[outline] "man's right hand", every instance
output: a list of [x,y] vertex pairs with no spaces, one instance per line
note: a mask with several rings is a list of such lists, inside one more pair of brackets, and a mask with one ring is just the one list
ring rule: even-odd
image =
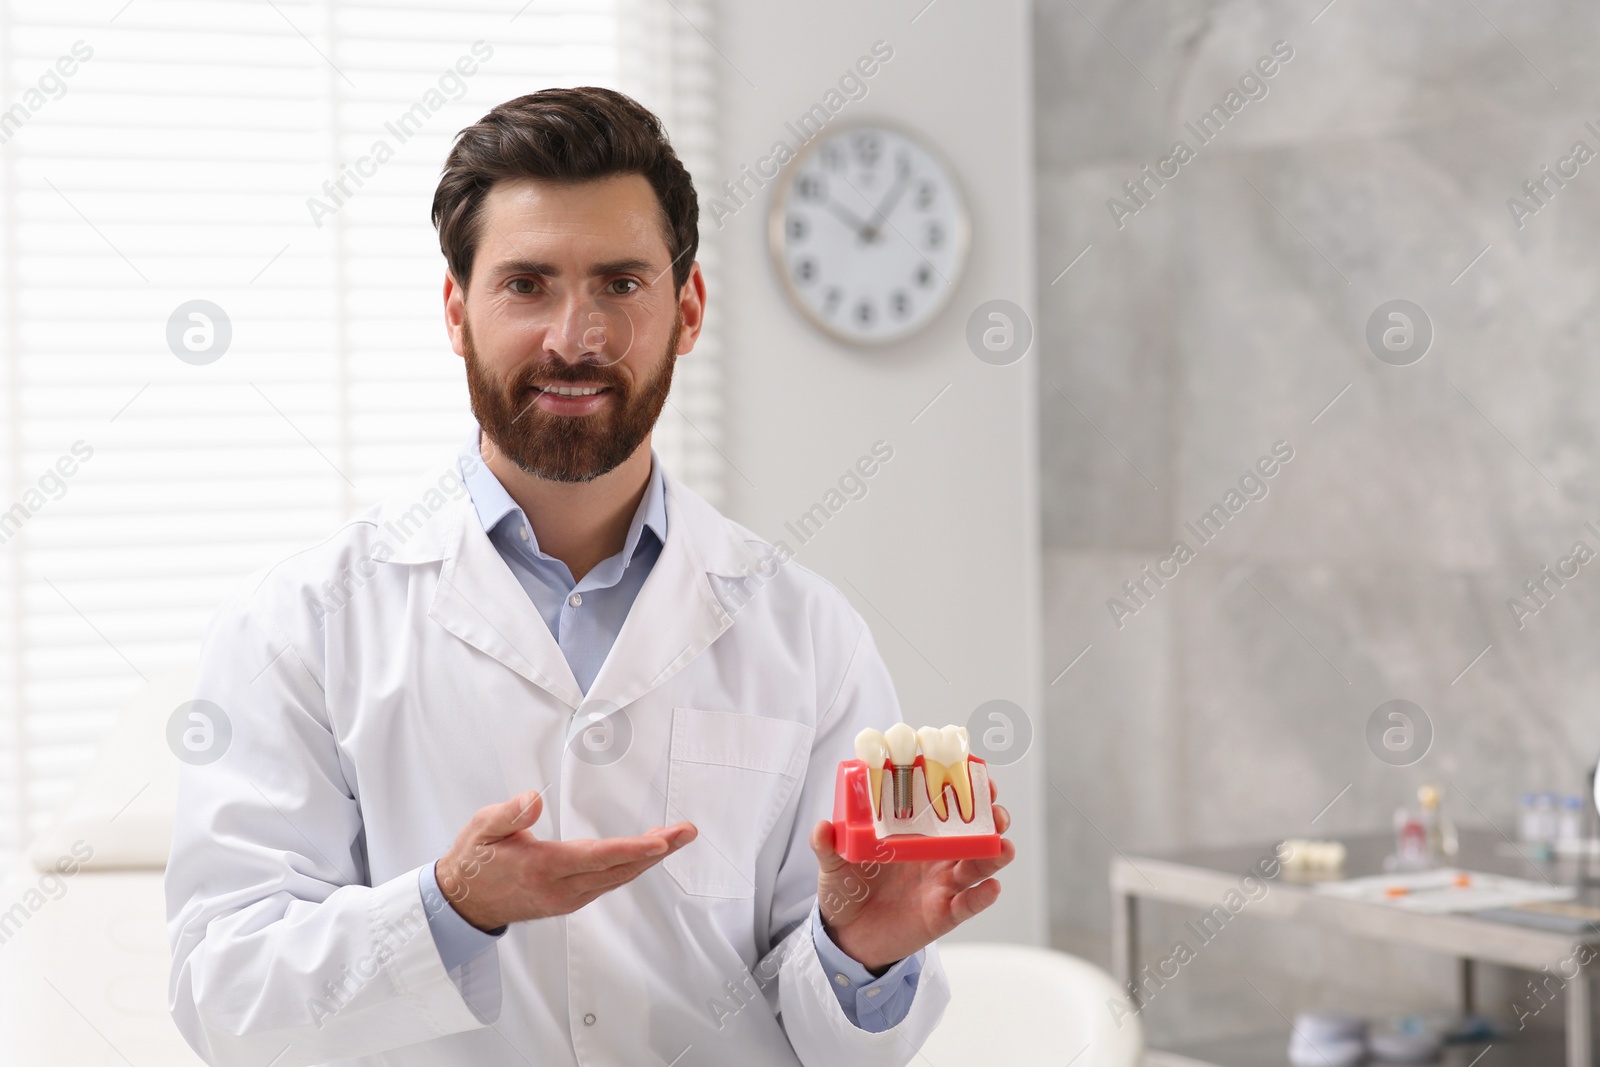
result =
[[442,893],[463,918],[485,932],[513,922],[572,913],[607,891],[628,883],[697,836],[697,830],[689,821],[655,828],[635,837],[562,841],[537,839],[529,829],[542,813],[542,796],[534,790],[476,811],[445,856],[435,864],[435,875]]

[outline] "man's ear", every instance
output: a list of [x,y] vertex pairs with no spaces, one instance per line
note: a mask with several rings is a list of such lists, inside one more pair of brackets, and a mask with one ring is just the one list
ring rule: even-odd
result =
[[690,272],[678,294],[678,309],[682,319],[676,354],[683,355],[691,352],[704,324],[707,294],[704,276],[699,264],[696,260],[691,266]]
[[457,283],[453,272],[447,267],[443,287],[443,296],[446,330],[453,352],[464,359],[465,355],[462,339],[462,325],[465,314],[464,304],[466,293],[465,288]]

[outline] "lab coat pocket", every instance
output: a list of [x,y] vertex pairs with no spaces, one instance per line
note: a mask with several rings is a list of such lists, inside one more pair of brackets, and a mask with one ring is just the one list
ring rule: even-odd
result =
[[697,839],[663,861],[663,866],[686,894],[740,899],[754,895],[755,861],[776,819],[804,774],[815,729],[807,724],[755,715],[674,707],[669,758],[666,824],[688,819],[700,831]]

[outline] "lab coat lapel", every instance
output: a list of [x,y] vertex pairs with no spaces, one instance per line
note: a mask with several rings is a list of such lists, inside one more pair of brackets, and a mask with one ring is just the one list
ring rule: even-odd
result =
[[[528,596],[483,529],[451,455],[440,477],[435,470],[413,490],[386,503],[375,519],[396,546],[387,561],[404,565],[439,561],[442,570],[427,614],[445,629],[575,709],[586,700],[560,648]],[[753,574],[755,555],[747,541],[754,538],[669,474],[665,478],[668,537],[586,699],[623,707],[664,683],[706,649],[734,620],[712,583],[711,574],[734,578]]]
[[710,583],[709,573],[729,573],[729,557],[735,550],[728,522],[708,504],[669,476],[665,480],[668,535],[655,564],[635,600],[613,646],[590,689],[587,700],[621,708],[666,682],[710,645],[734,621]]
[[428,615],[450,632],[542,688],[569,707],[576,708],[583,698],[580,688],[552,634],[525,591],[483,529],[468,497],[458,502],[454,546],[446,556]]

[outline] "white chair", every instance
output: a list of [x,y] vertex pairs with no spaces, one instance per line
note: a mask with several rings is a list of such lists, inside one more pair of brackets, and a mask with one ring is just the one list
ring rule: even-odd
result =
[[1112,1003],[1128,1008],[1126,995],[1109,974],[1080,958],[1046,948],[996,943],[941,943],[938,951],[951,984],[952,998],[941,1023],[923,1047],[918,1063],[946,1067],[977,1063],[1024,1067],[1037,1064],[1053,1067],[1138,1067],[1143,1057],[1143,1035],[1138,1015],[1112,1010]]
[[[162,881],[170,846],[178,764],[166,741],[167,720],[179,705],[192,698],[196,671],[192,666],[154,674],[125,710],[51,828],[30,844],[29,857],[0,882],[0,1064],[33,1067],[126,1067],[127,1063],[182,1067],[203,1067],[172,1022],[165,1003],[169,962]],[[70,877],[57,873],[57,860],[81,856],[92,848],[90,859]]]

